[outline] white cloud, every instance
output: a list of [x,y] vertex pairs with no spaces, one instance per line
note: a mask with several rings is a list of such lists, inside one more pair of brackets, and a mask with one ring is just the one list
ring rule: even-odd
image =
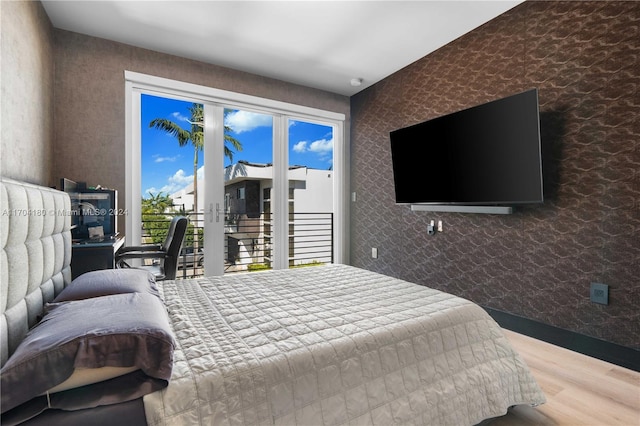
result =
[[[147,189],[144,195],[148,195],[150,193],[157,194],[161,192],[165,194],[172,194],[181,190],[185,188],[193,183],[193,174],[187,175],[185,171],[180,169],[167,179],[167,183],[161,188],[152,187]],[[200,167],[197,172],[199,179],[202,179],[204,175],[204,171],[203,167]]]
[[189,120],[189,118],[183,115],[179,112],[174,112],[170,115],[174,118],[179,121],[188,122]]
[[253,130],[258,127],[271,127],[273,124],[272,116],[268,115],[239,110],[229,113],[225,118],[225,125],[231,128],[236,133],[240,133]]
[[143,198],[151,194],[157,195],[160,192],[154,187],[150,187],[149,189],[148,187],[146,191],[144,191]]
[[301,141],[293,145],[294,152],[301,153],[310,152],[318,154],[325,154],[333,152],[333,139],[322,139],[311,142],[305,141]]
[[185,186],[189,184],[189,183],[193,181],[193,175],[186,175],[186,174],[183,169],[179,169],[175,174],[168,179],[169,181],[169,185],[178,185]]
[[170,162],[174,162],[181,156],[165,157],[164,157],[159,154],[156,154],[151,157],[153,158],[155,163]]
[[333,139],[323,139],[312,142],[309,147],[309,151],[317,153],[325,153],[332,152],[333,150]]
[[307,149],[307,142],[305,141],[300,141],[293,146],[293,151],[299,153],[304,153]]

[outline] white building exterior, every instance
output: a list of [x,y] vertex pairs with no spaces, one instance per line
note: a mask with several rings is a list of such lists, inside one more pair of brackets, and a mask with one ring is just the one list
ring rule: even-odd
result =
[[[183,207],[187,211],[193,211],[193,204],[194,200],[193,193],[193,182],[186,187],[170,195],[170,197],[173,201],[174,207]],[[203,206],[204,200],[202,196],[199,196],[198,210],[201,212],[203,211]],[[199,192],[203,190],[204,184],[204,180],[198,180],[198,190]]]

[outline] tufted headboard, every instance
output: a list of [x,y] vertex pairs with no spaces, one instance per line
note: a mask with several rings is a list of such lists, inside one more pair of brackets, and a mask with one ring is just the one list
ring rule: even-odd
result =
[[71,206],[68,194],[52,189],[5,178],[1,178],[0,187],[0,245],[2,249],[0,256],[0,365],[4,365],[28,331],[37,321],[45,303],[51,301],[71,280],[71,264],[72,242],[70,227],[70,218]]

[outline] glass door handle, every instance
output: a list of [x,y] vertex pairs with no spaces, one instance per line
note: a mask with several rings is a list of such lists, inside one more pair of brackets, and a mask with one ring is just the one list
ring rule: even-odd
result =
[[[219,222],[220,216],[220,208],[219,203],[216,203],[215,214],[215,221],[218,222]],[[209,207],[209,212],[210,218],[209,220],[211,224],[213,222],[214,212],[213,203],[211,203]]]

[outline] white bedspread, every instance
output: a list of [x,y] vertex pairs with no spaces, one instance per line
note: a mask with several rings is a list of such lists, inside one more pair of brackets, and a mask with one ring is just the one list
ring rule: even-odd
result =
[[473,425],[484,419],[501,415],[512,405],[544,403],[544,397],[523,361],[513,350],[497,325],[480,307],[466,300],[425,287],[344,265],[330,265],[281,271],[272,271],[159,283],[167,306],[178,343],[173,375],[168,388],[144,397],[147,420],[150,425],[229,425],[280,424],[284,425],[349,424],[390,424]]

